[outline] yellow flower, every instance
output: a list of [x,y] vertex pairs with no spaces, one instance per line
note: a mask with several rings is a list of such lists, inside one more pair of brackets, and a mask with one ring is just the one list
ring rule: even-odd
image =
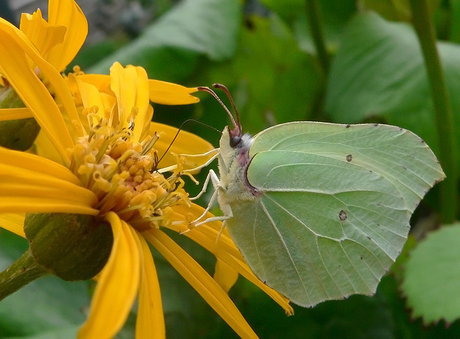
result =
[[[228,324],[242,337],[252,338],[257,337],[226,293],[240,273],[264,291],[284,308],[289,315],[292,311],[287,300],[266,286],[255,277],[225,230],[218,239],[221,222],[207,223],[184,234],[217,256],[216,274],[212,277],[186,252],[162,231],[162,227],[181,233],[188,230],[189,222],[203,213],[203,208],[191,203],[185,190],[181,174],[189,174],[209,158],[203,157],[185,157],[177,154],[201,154],[213,149],[206,141],[182,131],[171,150],[178,155],[168,154],[159,164],[157,155],[163,153],[178,130],[165,125],[150,123],[153,112],[148,100],[169,104],[185,104],[199,100],[189,94],[197,89],[147,79],[146,71],[139,67],[113,65],[110,76],[74,74],[65,79],[59,73],[59,67],[48,62],[40,51],[29,43],[30,39],[13,27],[0,23],[0,71],[19,95],[43,131],[43,140],[50,146],[37,152],[48,157],[8,150],[0,147],[0,226],[24,237],[23,225],[24,213],[71,213],[91,215],[110,223],[114,239],[110,256],[104,268],[96,278],[97,284],[88,318],[78,334],[82,338],[109,338],[114,336],[123,325],[137,296],[139,301],[135,338],[165,338],[165,329],[159,284],[153,259],[147,244],[154,246]],[[162,173],[173,172],[167,177]]]
[[[86,18],[81,10],[74,0],[49,0],[48,11],[48,21],[44,20],[39,9],[33,14],[23,13],[21,17],[20,26],[19,30],[13,25],[0,17],[0,48],[8,48],[9,44],[8,40],[14,38],[24,51],[31,49],[38,53],[43,60],[39,63],[32,59],[27,59],[22,67],[28,67],[33,72],[43,70],[50,67],[54,67],[57,71],[62,72],[73,59],[85,41],[88,31],[88,26]],[[0,110],[0,121],[29,118],[33,116],[28,107],[20,108],[12,108]],[[0,65],[0,89],[7,86],[8,82],[5,83],[5,79],[11,76],[6,74]],[[7,34],[10,38],[4,38]],[[48,79],[42,79],[46,83]]]

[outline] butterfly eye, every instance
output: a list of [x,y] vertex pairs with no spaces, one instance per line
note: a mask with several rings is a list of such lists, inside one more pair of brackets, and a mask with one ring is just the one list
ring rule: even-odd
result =
[[233,148],[237,147],[241,142],[241,137],[239,136],[234,136],[230,138],[230,146]]

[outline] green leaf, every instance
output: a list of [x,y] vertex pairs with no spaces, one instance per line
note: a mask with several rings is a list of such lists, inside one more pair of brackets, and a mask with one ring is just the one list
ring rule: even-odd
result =
[[93,67],[90,71],[100,73],[107,73],[111,65],[116,61],[125,64],[143,65],[150,75],[156,78],[171,81],[188,77],[197,65],[199,55],[204,55],[213,60],[225,60],[234,54],[239,21],[240,7],[237,1],[229,0],[189,0],[184,1],[168,12],[146,29],[141,36],[113,54],[104,59]]
[[[301,49],[311,54],[316,54],[316,52],[307,20],[305,0],[289,0],[285,1],[269,0],[262,0],[261,2],[277,14],[287,23],[291,26]],[[356,1],[352,0],[331,1],[329,0],[318,0],[321,14],[321,22],[324,31],[328,49],[335,50],[341,34],[346,23],[356,11]]]
[[460,265],[460,246],[458,246],[460,239],[460,222],[450,226],[445,226],[439,230],[428,235],[411,254],[409,259],[406,264],[405,280],[403,284],[403,290],[408,299],[407,300],[408,305],[412,308],[414,317],[423,317],[425,323],[435,322],[443,319],[451,323],[460,317]]
[[[46,332],[59,330],[66,331],[84,322],[86,317],[83,311],[89,304],[87,282],[70,283],[53,276],[48,276],[33,282],[3,300],[0,304],[0,337],[19,337],[41,335]],[[27,241],[9,232],[2,230],[0,234],[0,270],[5,269],[27,249]]]
[[[274,15],[267,18],[251,17],[251,28],[244,27],[240,34],[237,53],[231,61],[225,63],[213,64],[201,78],[200,82],[209,84],[215,82],[223,83],[230,88],[235,99],[238,109],[242,113],[240,117],[245,130],[255,133],[264,127],[283,122],[308,119],[312,114],[316,97],[323,81],[313,58],[300,50],[294,37],[286,24]],[[215,105],[215,100],[210,97],[212,107],[206,107],[204,113],[210,112],[208,123],[215,125],[217,111],[225,119],[223,110]],[[224,124],[215,127],[222,129]]]
[[47,331],[37,334],[22,336],[17,336],[1,337],[4,339],[56,339],[71,338],[75,338],[77,334],[78,330],[80,326],[70,326],[70,327],[54,330]]
[[[376,14],[365,14],[356,17],[348,26],[343,36],[342,43],[332,64],[328,84],[325,103],[325,109],[334,121],[352,123],[385,118],[386,122],[409,129],[424,139],[437,154],[439,146],[434,118],[432,99],[423,59],[417,38],[412,28],[404,23],[389,23]],[[445,43],[437,43],[446,78],[456,125],[460,123],[460,96],[460,46]],[[460,138],[457,137],[457,145],[460,145]]]

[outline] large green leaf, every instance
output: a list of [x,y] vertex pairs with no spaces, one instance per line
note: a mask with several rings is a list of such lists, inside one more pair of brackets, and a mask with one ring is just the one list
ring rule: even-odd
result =
[[[349,25],[342,39],[342,43],[332,64],[327,90],[325,108],[334,121],[351,123],[384,118],[388,123],[406,128],[414,132],[424,139],[437,154],[439,148],[430,89],[422,55],[416,35],[412,28],[406,24],[387,22],[376,14],[368,13],[356,17]],[[439,42],[438,46],[446,78],[456,125],[460,123],[460,55],[460,46]],[[457,144],[460,145],[460,138],[457,137]]]
[[435,322],[443,319],[450,323],[460,318],[460,246],[458,246],[460,239],[460,224],[457,223],[451,226],[446,226],[437,231],[433,232],[425,238],[412,253],[406,265],[405,279],[403,285],[404,294],[408,297],[407,302],[413,311],[413,316],[418,317],[422,317],[426,323]]
[[229,0],[186,0],[168,12],[146,29],[140,37],[98,63],[90,71],[98,73],[107,73],[113,62],[118,61],[123,64],[132,64],[144,66],[150,75],[160,79],[172,81],[184,79],[191,74],[196,66],[200,55],[204,55],[213,60],[223,60],[232,56],[236,48],[235,43],[239,25],[240,7],[237,1]]
[[[306,5],[304,0],[289,0],[285,1],[269,0],[262,0],[261,2],[276,13],[292,27],[301,49],[312,54],[316,54],[316,50],[313,42],[309,24],[307,20]],[[328,49],[333,50],[335,49],[344,26],[356,10],[356,0],[350,0],[333,1],[329,0],[318,0],[319,8],[319,13],[322,29],[324,33]]]

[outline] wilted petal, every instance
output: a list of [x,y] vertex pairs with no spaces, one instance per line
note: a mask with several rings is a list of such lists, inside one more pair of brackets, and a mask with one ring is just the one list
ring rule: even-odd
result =
[[110,256],[106,265],[100,274],[91,305],[89,317],[78,333],[78,338],[88,339],[113,338],[122,327],[128,316],[135,298],[139,284],[140,268],[139,262],[140,262],[138,245],[128,224],[120,219],[115,213],[111,212],[105,217],[112,227],[114,238],[113,246]]

